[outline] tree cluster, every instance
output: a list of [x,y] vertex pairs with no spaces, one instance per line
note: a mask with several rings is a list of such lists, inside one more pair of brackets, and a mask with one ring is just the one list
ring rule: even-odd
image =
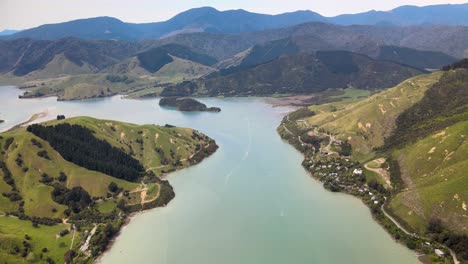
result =
[[442,69],[442,70],[446,71],[458,69],[462,68],[464,69],[468,69],[468,58],[465,58],[461,60],[452,64],[444,66]]
[[144,171],[143,166],[135,159],[121,150],[111,145],[107,142],[96,138],[93,134],[94,132],[82,126],[64,123],[53,126],[44,126],[36,124],[32,125],[27,128],[28,131],[45,140],[66,160],[84,168],[101,172],[114,177],[131,181],[137,180]]
[[73,187],[71,190],[59,184],[56,184],[52,193],[52,199],[56,202],[60,204],[67,205],[74,213],[78,213],[89,205],[92,201],[90,196],[83,188],[79,187]]
[[444,229],[444,228],[440,219],[431,219],[428,225],[427,230],[433,237],[437,242],[444,244],[453,250],[460,257],[465,260],[468,260],[468,236],[464,234],[456,234],[448,230]]

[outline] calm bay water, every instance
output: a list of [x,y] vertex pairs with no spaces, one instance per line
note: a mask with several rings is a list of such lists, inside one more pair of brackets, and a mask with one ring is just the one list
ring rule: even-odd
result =
[[208,106],[222,107],[222,113],[184,113],[158,107],[158,99],[144,100],[124,100],[118,97],[75,102],[58,102],[53,98],[26,100],[16,99],[20,91],[12,87],[0,87],[0,118],[8,121],[0,126],[0,131],[26,120],[34,113],[47,110],[50,118],[62,113],[68,117],[83,115],[142,124],[170,124],[194,128],[215,139],[220,147],[215,154],[198,165],[169,175],[169,180],[175,188],[176,198],[165,208],[157,208],[138,215],[124,228],[111,249],[99,261],[104,264],[127,263],[163,263],[171,264],[194,263],[198,264],[225,263],[360,263],[403,263],[418,263],[415,254],[393,241],[389,235],[372,220],[369,210],[358,200],[350,196],[328,192],[300,166],[302,155],[280,139],[275,130],[288,108],[273,108],[260,98],[228,99],[202,99]]

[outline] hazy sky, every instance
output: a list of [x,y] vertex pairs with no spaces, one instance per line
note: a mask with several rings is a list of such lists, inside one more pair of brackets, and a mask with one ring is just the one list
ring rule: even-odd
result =
[[129,1],[117,0],[0,0],[0,30],[7,29],[24,29],[34,27],[42,24],[62,22],[80,18],[103,16],[112,16],[127,22],[152,22],[166,20],[178,13],[194,7],[211,6],[220,10],[237,9],[243,9],[254,12],[273,14],[299,10],[311,10],[326,16],[332,16],[345,13],[354,13],[372,10],[389,10],[401,5],[425,5],[451,3],[461,3],[468,2],[468,0],[362,0],[244,0],[133,0]]

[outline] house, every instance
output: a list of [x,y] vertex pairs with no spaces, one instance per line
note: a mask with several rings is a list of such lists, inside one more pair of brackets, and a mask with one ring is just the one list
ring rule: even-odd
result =
[[438,249],[435,249],[434,252],[440,257],[444,257],[445,255],[445,254],[442,250]]
[[357,168],[353,170],[353,174],[356,175],[362,175],[363,174],[363,170],[359,168]]

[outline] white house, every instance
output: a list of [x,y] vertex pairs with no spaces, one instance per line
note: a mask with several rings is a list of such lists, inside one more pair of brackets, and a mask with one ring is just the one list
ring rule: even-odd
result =
[[444,257],[444,255],[445,255],[443,251],[439,249],[435,249],[434,252],[440,257]]
[[353,172],[354,175],[362,175],[363,171],[362,169],[358,168],[356,169],[354,169]]

